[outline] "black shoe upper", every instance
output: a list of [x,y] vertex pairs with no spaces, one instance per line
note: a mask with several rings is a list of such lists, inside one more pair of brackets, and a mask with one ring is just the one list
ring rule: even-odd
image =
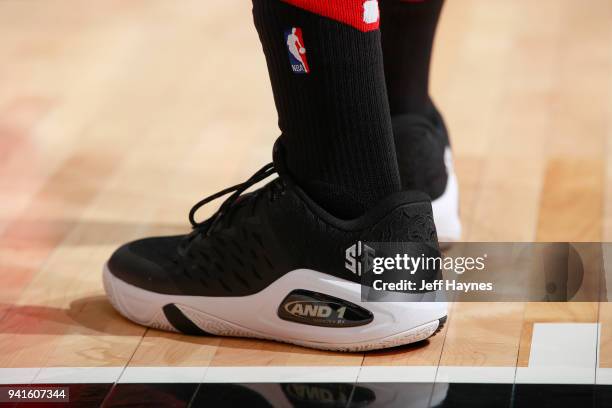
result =
[[406,192],[398,193],[383,200],[373,209],[357,219],[341,220],[328,213],[311,200],[284,172],[279,154],[275,154],[275,164],[280,176],[254,192],[240,195],[255,180],[271,174],[272,167],[268,165],[248,181],[223,191],[227,193],[236,190],[213,217],[202,223],[196,223],[191,234],[182,236],[149,238],[138,240],[122,246],[113,254],[108,263],[109,271],[121,280],[146,290],[165,294],[209,296],[241,296],[257,293],[285,274],[296,269],[307,268],[359,283],[360,277],[345,268],[345,250],[358,241],[375,242],[419,242],[437,248],[437,239],[429,198],[421,192]]
[[430,98],[428,105],[426,117],[427,117],[436,130],[436,136],[441,139],[445,146],[449,146],[451,145],[447,127],[444,119],[441,113]]
[[421,191],[429,195],[432,199],[436,199],[444,193],[448,177],[444,155],[448,142],[448,138],[444,124],[439,114],[437,120],[421,115],[404,114],[394,117],[392,122],[399,170],[403,189]]

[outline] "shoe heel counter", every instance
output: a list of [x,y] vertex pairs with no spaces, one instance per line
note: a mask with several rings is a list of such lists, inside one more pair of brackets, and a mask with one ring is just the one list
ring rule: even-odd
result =
[[432,209],[430,201],[418,201],[404,204],[399,206],[392,211],[377,224],[372,230],[368,240],[375,242],[415,242],[431,244],[437,248],[439,247],[438,242],[437,233],[434,221]]

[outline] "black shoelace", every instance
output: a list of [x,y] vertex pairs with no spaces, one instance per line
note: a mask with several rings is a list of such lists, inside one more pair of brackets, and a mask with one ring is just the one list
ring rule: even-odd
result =
[[[208,234],[217,224],[222,218],[233,206],[242,194],[252,186],[277,172],[273,163],[269,163],[259,170],[244,182],[231,186],[203,199],[195,204],[191,209],[189,213],[189,220],[193,228],[193,232],[189,236],[190,240],[196,236]],[[196,221],[195,216],[198,210],[207,204],[230,193],[232,193],[222,204],[216,212],[209,218],[202,222]]]

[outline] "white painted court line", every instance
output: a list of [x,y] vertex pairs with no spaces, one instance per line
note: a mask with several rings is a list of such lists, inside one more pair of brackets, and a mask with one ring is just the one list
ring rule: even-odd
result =
[[601,341],[601,327],[600,327],[598,339],[598,344],[597,351],[598,349],[597,358],[596,380],[596,384],[608,385],[612,385],[612,368],[600,368],[600,353],[601,347],[600,349]]
[[570,384],[594,384],[597,363],[598,329],[598,323],[534,323],[533,334],[528,367],[518,367],[516,373],[516,383],[541,383]]
[[596,374],[596,384],[608,385],[612,385],[612,368],[598,368]]
[[355,382],[361,366],[310,366],[288,367],[268,366],[260,367],[128,367],[117,367],[57,367],[35,368],[0,368],[0,383],[8,384],[47,383],[51,384],[72,383],[155,383],[216,382],[244,382],[261,383],[270,382],[275,383],[298,382]]
[[30,384],[37,375],[42,368],[0,368],[0,384]]
[[433,383],[436,376],[436,366],[362,366],[357,381],[360,382],[399,382],[422,383]]
[[117,381],[124,367],[46,367],[41,369],[37,375],[31,382],[35,384],[46,383],[52,384],[59,383],[112,383]]
[[118,381],[120,383],[201,383],[203,380],[208,367],[134,367],[130,366],[125,368]]
[[456,366],[439,366],[437,372],[435,381],[438,383],[495,383],[510,384],[514,382],[516,369],[515,367],[492,367],[482,366],[478,367]]
[[261,367],[209,367],[205,375],[203,382],[207,383],[224,382],[250,382],[254,383],[263,382],[279,382],[283,383],[290,382],[356,382],[361,366],[313,366],[275,367],[263,366]]

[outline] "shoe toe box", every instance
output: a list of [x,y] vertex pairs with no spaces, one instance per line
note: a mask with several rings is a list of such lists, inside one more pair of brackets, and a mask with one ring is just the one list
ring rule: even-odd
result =
[[175,293],[177,289],[173,277],[176,273],[177,266],[174,261],[181,238],[180,236],[172,237],[157,237],[138,240],[122,245],[112,255],[107,264],[108,269],[113,276],[127,283],[145,290],[161,293]]

